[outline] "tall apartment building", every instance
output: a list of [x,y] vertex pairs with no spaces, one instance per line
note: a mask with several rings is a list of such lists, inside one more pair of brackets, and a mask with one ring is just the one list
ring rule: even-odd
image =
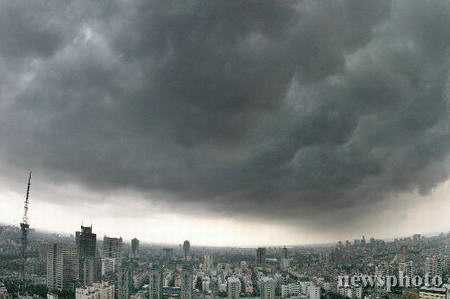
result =
[[181,299],[192,299],[193,285],[193,270],[192,265],[188,264],[184,264],[182,268],[181,275]]
[[135,238],[131,240],[131,251],[132,257],[138,257],[139,255],[139,244],[140,244],[138,239],[136,238]]
[[236,277],[229,277],[227,281],[227,293],[228,299],[238,299],[240,298],[241,284],[240,280]]
[[153,264],[150,268],[149,277],[149,299],[162,299],[163,277],[163,271],[161,266],[157,264]]
[[265,248],[259,247],[261,248],[257,248],[256,255],[256,265],[259,266],[263,266],[265,265],[266,257],[266,248]]
[[97,282],[101,281],[102,273],[102,262],[100,258],[92,257],[86,257],[83,261],[83,267],[81,267],[83,274],[79,276],[82,277],[82,281],[84,285],[91,285],[95,282]]
[[106,258],[118,258],[122,257],[122,253],[123,241],[121,237],[119,238],[113,238],[105,236],[104,235],[103,244],[103,257]]
[[272,278],[267,277],[263,277],[261,280],[261,284],[260,291],[261,299],[275,299],[275,291],[276,283],[274,279]]
[[122,262],[119,266],[117,272],[117,299],[129,299],[132,293],[134,293],[133,276],[133,268],[132,263],[128,262]]
[[50,291],[55,290],[61,291],[64,290],[73,290],[75,284],[79,278],[79,260],[76,247],[70,244],[56,243],[49,243],[47,251],[47,286]]

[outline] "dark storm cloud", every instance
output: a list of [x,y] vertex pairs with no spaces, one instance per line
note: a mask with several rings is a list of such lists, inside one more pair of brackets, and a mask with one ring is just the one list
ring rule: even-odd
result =
[[170,1],[0,1],[0,121],[1,159],[4,165],[18,169],[34,168],[49,180],[77,182],[93,190],[121,188],[164,194],[169,203],[185,206],[200,204],[217,213],[291,221],[336,210],[334,222],[338,227],[345,209],[365,210],[364,206],[401,192],[419,191],[425,193],[447,178],[448,168],[444,161],[450,150],[448,99],[450,28],[450,4],[446,1],[356,0],[254,1]]

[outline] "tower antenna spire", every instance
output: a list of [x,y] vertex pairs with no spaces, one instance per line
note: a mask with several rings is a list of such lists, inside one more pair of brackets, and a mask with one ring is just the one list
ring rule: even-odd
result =
[[21,231],[22,237],[21,235],[22,247],[22,279],[25,279],[25,271],[26,255],[26,251],[28,243],[28,233],[29,229],[28,216],[30,189],[31,185],[31,179],[32,173],[30,170],[29,174],[27,187],[26,196],[24,204],[24,212],[22,220],[21,224],[20,222]]

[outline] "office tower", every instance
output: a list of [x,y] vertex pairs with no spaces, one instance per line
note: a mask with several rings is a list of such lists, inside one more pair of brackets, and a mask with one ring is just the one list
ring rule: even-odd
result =
[[92,286],[87,286],[79,288],[76,288],[75,293],[75,299],[115,299],[115,289],[114,285],[111,285],[107,282],[102,282],[100,283],[95,283],[94,282]]
[[87,258],[94,258],[96,255],[96,234],[92,234],[92,226],[89,227],[81,226],[81,231],[76,231],[76,243],[77,251],[79,259],[79,265],[80,267],[79,272],[81,281],[84,282],[84,264],[85,266],[84,260]]
[[117,274],[117,299],[129,299],[134,290],[133,279],[133,266],[131,262],[127,261],[122,261],[118,267]]
[[308,297],[310,299],[320,299],[321,294],[321,290],[320,287],[316,286],[310,286],[308,289],[309,292]]
[[227,281],[227,295],[228,299],[238,299],[240,298],[241,284],[240,280],[236,277],[229,277]]
[[117,272],[116,271],[117,258],[116,260],[116,258],[102,258],[101,261],[101,274],[102,276]]
[[403,278],[408,278],[410,282],[412,278],[414,273],[413,264],[412,260],[408,262],[403,263],[399,263],[398,269],[399,275],[399,281]]
[[123,243],[122,238],[113,238],[105,236],[104,235],[103,244],[103,257],[108,258],[120,258],[122,255],[122,249]]
[[188,264],[184,264],[182,268],[181,275],[181,299],[192,299],[193,285],[193,270],[192,265]]
[[261,280],[261,290],[260,288],[261,299],[275,299],[275,290],[276,284],[274,278],[264,277]]
[[139,240],[137,238],[133,238],[135,239],[132,239],[131,244],[131,251],[132,257],[138,257],[139,255]]
[[203,269],[206,273],[207,272],[212,270],[213,263],[213,259],[212,255],[205,255],[203,259]]
[[87,286],[91,285],[95,282],[99,282],[101,280],[102,272],[102,262],[100,258],[92,257],[86,257],[83,261],[83,267],[81,267],[83,271],[83,275],[79,276],[82,277],[82,283]]
[[184,257],[186,261],[187,261],[190,255],[190,243],[187,239],[185,242],[184,240],[183,247]]
[[260,248],[262,247],[258,248],[257,247],[256,258],[256,265],[259,266],[263,266],[265,265],[266,255],[266,248]]
[[75,283],[79,277],[79,260],[76,247],[70,244],[54,243],[48,244],[47,255],[47,286],[50,291],[55,290],[61,291],[64,290],[73,290]]
[[152,264],[150,268],[149,277],[149,299],[162,299],[163,279],[163,273],[162,268],[160,265],[156,264]]

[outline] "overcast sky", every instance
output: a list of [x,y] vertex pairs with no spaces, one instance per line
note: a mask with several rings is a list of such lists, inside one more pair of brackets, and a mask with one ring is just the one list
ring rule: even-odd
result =
[[93,225],[96,233],[155,242],[179,243],[188,238],[193,245],[226,245],[297,244],[333,241],[364,236],[385,238],[417,232],[448,231],[450,227],[450,186],[448,181],[450,144],[449,84],[450,48],[450,2],[446,0],[313,0],[296,1],[212,0],[185,1],[70,0],[0,1],[0,222],[18,224],[21,218],[28,169],[33,171],[29,224],[34,228],[73,233],[82,222]]

